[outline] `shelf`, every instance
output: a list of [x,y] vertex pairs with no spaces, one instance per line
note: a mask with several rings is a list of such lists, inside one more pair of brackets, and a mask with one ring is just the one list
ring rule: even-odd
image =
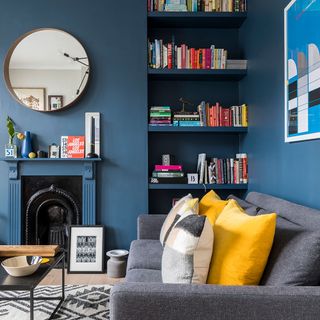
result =
[[240,28],[247,16],[247,12],[149,12],[148,15],[148,23],[149,27],[156,28],[189,28],[187,27],[196,28]]
[[17,158],[13,159],[9,158],[0,158],[0,161],[11,162],[45,162],[52,161],[77,162],[95,162],[102,161],[102,158],[81,158],[77,159],[59,158],[36,158],[32,159],[28,158]]
[[203,189],[210,190],[210,189],[217,190],[247,190],[248,186],[247,184],[205,184],[207,185],[199,184],[149,184],[149,189],[154,190],[205,190]]
[[235,133],[233,134],[242,133],[247,133],[248,129],[247,127],[182,127],[166,126],[168,127],[162,126],[149,126],[148,132],[153,133],[204,133]]
[[148,68],[148,75],[151,80],[193,80],[216,81],[238,81],[245,77],[247,73],[247,69],[156,69]]

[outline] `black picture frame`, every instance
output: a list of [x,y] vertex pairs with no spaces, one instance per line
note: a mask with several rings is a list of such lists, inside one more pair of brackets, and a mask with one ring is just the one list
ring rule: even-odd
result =
[[[69,225],[68,261],[67,274],[98,274],[105,273],[105,227],[101,225]],[[95,247],[95,251],[91,250]],[[95,269],[94,267],[93,261],[95,264]],[[93,263],[89,260],[92,259]]]

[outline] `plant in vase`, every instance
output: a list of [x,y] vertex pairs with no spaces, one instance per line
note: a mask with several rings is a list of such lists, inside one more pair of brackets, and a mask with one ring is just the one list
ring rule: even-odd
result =
[[7,124],[6,124],[8,131],[9,140],[8,144],[5,145],[5,157],[10,158],[17,158],[17,146],[18,145],[14,144],[14,138],[16,137],[20,140],[22,140],[26,137],[22,133],[15,131],[14,123],[12,119],[9,117],[7,117]]

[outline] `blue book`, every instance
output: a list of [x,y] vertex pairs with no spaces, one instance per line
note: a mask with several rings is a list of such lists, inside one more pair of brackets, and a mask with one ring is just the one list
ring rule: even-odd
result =
[[182,127],[200,127],[201,125],[200,126],[200,121],[179,121],[179,126]]

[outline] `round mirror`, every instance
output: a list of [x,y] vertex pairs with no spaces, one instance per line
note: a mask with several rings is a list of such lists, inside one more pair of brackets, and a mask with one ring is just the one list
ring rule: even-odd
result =
[[86,51],[78,40],[69,34],[61,30],[55,29],[38,29],[30,32],[24,35],[17,40],[10,49],[6,57],[4,67],[4,76],[8,89],[15,99],[24,106],[37,111],[48,112],[59,111],[68,107],[78,100],[85,89],[87,84],[90,70],[89,65],[89,60]]

